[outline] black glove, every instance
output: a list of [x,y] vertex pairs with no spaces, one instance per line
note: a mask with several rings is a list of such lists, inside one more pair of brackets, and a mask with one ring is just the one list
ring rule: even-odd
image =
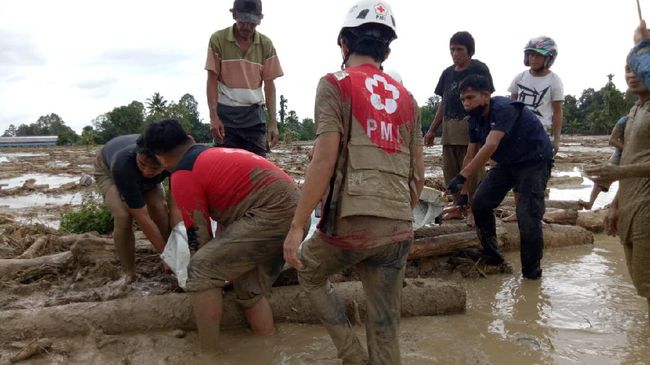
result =
[[456,205],[459,206],[464,209],[465,208],[469,205],[469,199],[468,194],[460,194],[456,202]]
[[454,194],[460,192],[462,189],[464,183],[465,183],[466,179],[463,175],[459,174],[452,179],[447,188],[449,192]]

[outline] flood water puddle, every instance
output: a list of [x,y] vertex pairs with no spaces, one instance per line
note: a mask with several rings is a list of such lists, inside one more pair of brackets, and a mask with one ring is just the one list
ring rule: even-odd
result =
[[50,188],[56,188],[61,186],[67,183],[79,181],[79,177],[70,175],[59,175],[45,174],[35,173],[33,174],[27,174],[12,178],[4,179],[0,179],[0,185],[5,189],[23,186],[26,180],[33,179],[37,182],[34,183],[38,185],[44,184],[48,184]]
[[[630,281],[621,247],[617,238],[598,236],[594,245],[547,250],[543,262],[543,278],[539,281],[523,280],[519,274],[490,276],[486,279],[462,280],[468,295],[468,308],[466,314],[448,316],[407,318],[402,320],[400,339],[403,364],[647,364],[650,357],[648,310],[646,300],[638,297]],[[308,325],[280,324],[274,338],[263,341],[252,339],[246,331],[225,331],[222,342],[225,353],[218,359],[224,364],[338,364],[335,359],[335,350],[325,330],[321,326]],[[508,253],[508,258],[519,273],[518,253]],[[356,332],[361,338],[365,338],[363,329],[359,327]]]
[[[594,184],[592,180],[584,177],[581,187],[574,187],[570,189],[560,188],[550,188],[549,197],[550,200],[578,200],[589,201],[591,192]],[[594,203],[592,209],[595,210],[601,208],[610,203],[614,198],[618,189],[618,182],[613,182],[608,191],[609,192],[600,192]],[[575,167],[571,170],[567,170],[553,171],[552,176],[568,176],[575,177],[582,176],[582,171],[579,167]]]

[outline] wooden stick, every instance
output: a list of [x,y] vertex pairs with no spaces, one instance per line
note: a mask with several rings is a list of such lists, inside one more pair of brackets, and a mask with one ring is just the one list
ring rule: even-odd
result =
[[640,4],[640,0],[636,0],[637,8],[639,19],[639,21],[643,21],[641,10]]

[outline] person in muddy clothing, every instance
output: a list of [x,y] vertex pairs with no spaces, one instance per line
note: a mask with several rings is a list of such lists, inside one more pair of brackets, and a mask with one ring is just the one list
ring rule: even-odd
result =
[[107,142],[97,155],[94,168],[94,177],[105,202],[113,217],[114,221],[113,240],[127,281],[133,281],[135,277],[135,239],[133,229],[133,218],[137,222],[139,227],[155,248],[157,252],[162,253],[170,232],[170,215],[161,183],[169,176],[153,153],[144,147],[142,135],[132,134],[117,137]]
[[606,232],[613,235],[618,234],[623,245],[630,276],[638,294],[647,299],[650,313],[650,227],[648,223],[650,219],[650,33],[643,20],[635,32],[635,46],[628,55],[626,69],[626,82],[630,90],[640,98],[628,114],[628,121],[625,129],[624,146],[619,165],[607,165],[586,169],[586,173],[591,177],[612,180],[619,180],[619,189],[609,209],[605,222]]
[[[459,88],[461,101],[469,114],[469,135],[470,143],[460,173],[448,184],[448,190],[453,193],[464,192],[466,179],[483,166],[490,158],[497,163],[489,170],[475,193],[471,206],[475,216],[477,232],[482,248],[478,255],[486,264],[499,265],[503,263],[504,259],[498,248],[493,210],[500,205],[509,190],[516,184],[519,188],[520,198],[516,207],[521,243],[522,275],[529,279],[539,279],[542,274],[541,263],[543,248],[542,218],[545,210],[544,193],[552,165],[553,147],[542,125],[537,118],[523,103],[499,96],[491,97],[491,86],[487,79],[479,75],[472,75],[464,79]],[[468,204],[468,201],[460,201],[459,205]]]
[[[449,184],[451,180],[462,168],[462,162],[467,150],[468,141],[468,132],[467,115],[460,101],[458,87],[461,81],[469,75],[482,75],[488,79],[491,86],[491,91],[494,91],[491,75],[487,65],[476,59],[472,58],[475,51],[475,40],[469,32],[461,31],[452,35],[449,44],[449,48],[453,64],[442,72],[435,90],[435,94],[441,97],[439,107],[429,129],[424,138],[425,145],[433,146],[437,129],[442,123],[442,136],[441,140],[442,148],[443,173],[445,184]],[[467,181],[467,192],[472,196],[483,174],[483,168]],[[461,219],[464,212],[458,212],[443,215],[443,219]],[[471,212],[467,212],[467,224],[471,226],[475,223]]]
[[[615,150],[610,157],[607,164],[615,165],[619,165],[624,144],[624,136],[625,128],[628,118],[627,116],[623,116],[616,123],[611,133],[609,140],[609,145],[615,148]],[[596,199],[601,191],[608,192],[610,187],[613,182],[612,180],[600,179],[596,179],[592,188],[589,201],[587,202],[579,199],[579,203],[584,209],[591,210]]]
[[[215,146],[246,149],[264,157],[270,148],[278,143],[279,135],[276,116],[276,91],[274,79],[284,75],[273,44],[269,38],[255,30],[263,18],[261,0],[235,0],[231,11],[236,24],[216,32],[210,38],[205,68],[207,72],[207,100],[210,112],[211,131],[215,139]],[[268,122],[265,123],[265,107],[268,114]]]
[[[227,280],[232,282],[238,303],[244,308],[244,313],[255,334],[266,335],[273,332],[273,318],[270,305],[265,296],[278,276],[284,264],[282,246],[298,200],[299,190],[294,180],[271,162],[246,150],[226,148],[210,148],[195,144],[176,120],[164,120],[151,124],[145,131],[146,146],[153,151],[166,169],[171,172],[171,191],[187,228],[190,250],[193,254],[188,269],[188,277],[186,288],[190,295],[201,344],[204,350],[211,351],[216,348],[222,311],[222,290]],[[214,236],[211,227],[211,219],[216,221],[220,227]],[[304,238],[306,229],[301,231]]]
[[[342,53],[344,69],[322,77],[316,90],[315,115],[317,134],[312,161],[307,169],[301,197],[284,244],[285,260],[298,270],[298,278],[335,345],[340,359],[347,364],[400,364],[399,331],[401,291],[407,255],[413,239],[412,210],[423,187],[422,138],[417,104],[412,100],[404,86],[382,71],[381,65],[390,52],[389,45],[396,37],[393,13],[386,2],[359,1],[347,14],[337,40]],[[367,300],[366,330],[368,347],[367,352],[354,333],[343,306],[333,290],[328,277],[347,268],[355,268],[363,285]],[[322,216],[315,234],[303,243],[302,229],[322,196],[326,197]]]

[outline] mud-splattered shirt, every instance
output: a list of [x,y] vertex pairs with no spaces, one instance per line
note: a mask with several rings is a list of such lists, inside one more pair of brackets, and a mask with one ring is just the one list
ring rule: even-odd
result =
[[[319,223],[319,233],[327,243],[345,249],[359,249],[375,247],[404,241],[413,238],[412,216],[405,216],[401,219],[392,219],[379,216],[378,211],[382,209],[391,209],[387,202],[384,206],[366,206],[367,213],[342,217],[337,215],[335,219],[335,229],[332,235],[325,234],[324,219]],[[362,123],[356,118],[364,114],[359,111],[360,105],[351,105],[351,98],[343,95],[330,75],[321,79],[316,93],[315,112],[318,136],[332,132],[344,135],[346,128],[356,128],[366,124],[366,131],[372,144],[388,153],[393,152],[390,145],[381,144],[382,133],[386,135],[391,130],[382,128],[378,121],[376,130],[373,123]],[[365,65],[354,69],[358,72],[364,72],[371,76],[380,75],[381,77],[369,78],[366,84],[358,87],[386,90],[399,89],[400,93],[391,92],[399,96],[393,104],[379,97],[374,98],[375,94],[369,94],[370,100],[369,104],[378,109],[384,108],[395,109],[391,115],[373,119],[368,122],[377,119],[389,126],[390,119],[406,115],[408,119],[395,124],[399,130],[394,133],[409,153],[411,167],[416,165],[415,151],[423,146],[419,113],[417,105],[408,92],[392,78],[381,72],[375,67]],[[365,188],[378,196],[392,192],[374,191],[369,183]],[[345,198],[350,196],[349,192],[341,194],[341,205],[345,205]],[[406,202],[410,199],[407,192],[404,196],[396,197]],[[337,166],[338,173],[342,173],[348,166]],[[386,103],[382,108],[376,103]],[[401,183],[408,184],[406,177]],[[386,170],[391,166],[383,166]],[[378,80],[375,84],[371,80]]]
[[[618,230],[623,243],[631,243],[632,232],[630,232],[634,220],[640,219],[650,223],[650,178],[645,177],[621,179],[619,183],[619,215]],[[620,162],[621,166],[633,164],[650,164],[650,102],[640,105],[638,101],[628,115],[628,119],[625,129],[624,146]]]
[[195,250],[212,238],[210,218],[222,225],[227,226],[243,216],[250,210],[268,204],[268,196],[278,196],[287,191],[294,191],[297,187],[293,179],[271,162],[246,150],[226,148],[208,148],[204,146],[195,145],[188,150],[177,166],[171,177],[171,192],[182,215],[187,230],[191,248]]

